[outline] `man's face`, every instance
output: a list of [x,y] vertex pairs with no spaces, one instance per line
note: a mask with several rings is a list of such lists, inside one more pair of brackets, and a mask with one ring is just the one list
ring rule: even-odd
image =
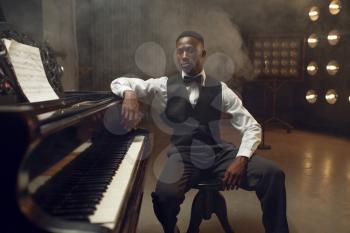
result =
[[178,63],[184,72],[190,75],[195,75],[202,71],[205,54],[205,51],[201,42],[195,38],[191,37],[182,37],[177,41],[176,46],[176,55]]

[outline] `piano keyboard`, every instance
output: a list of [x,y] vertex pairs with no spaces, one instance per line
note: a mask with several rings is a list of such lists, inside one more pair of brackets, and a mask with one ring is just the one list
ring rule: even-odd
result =
[[101,224],[111,229],[114,229],[117,218],[118,219],[120,211],[128,189],[130,177],[131,177],[136,166],[143,144],[144,140],[144,136],[136,136],[130,146],[129,149],[125,155],[124,159],[119,168],[114,176],[105,193],[103,198],[97,206],[95,211],[93,215],[89,216],[89,219],[91,223]]
[[50,179],[43,190],[39,189],[35,196],[38,203],[49,213],[54,216],[69,220],[84,221],[103,225],[111,229],[115,227],[116,221],[125,201],[124,198],[128,191],[133,172],[137,167],[141,156],[144,142],[144,136],[139,135],[123,141],[114,137],[100,139],[101,143],[87,148],[78,158],[73,161],[54,177]]

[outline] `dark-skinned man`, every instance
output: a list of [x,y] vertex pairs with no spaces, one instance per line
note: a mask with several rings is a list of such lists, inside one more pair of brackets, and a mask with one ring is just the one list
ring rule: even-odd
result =
[[[140,119],[139,114],[139,99],[149,101],[159,114],[163,122],[172,129],[171,143],[166,163],[159,177],[155,190],[152,194],[153,205],[155,214],[162,225],[165,233],[179,232],[176,224],[180,206],[184,199],[184,194],[203,177],[214,176],[221,178],[224,186],[227,190],[240,188],[251,191],[255,191],[260,201],[263,212],[263,223],[267,233],[289,233],[286,215],[285,177],[283,172],[271,162],[253,154],[261,140],[261,127],[245,108],[237,95],[223,83],[205,73],[203,66],[206,54],[203,37],[195,31],[185,31],[176,39],[176,53],[177,61],[182,70],[181,73],[168,77],[152,78],[145,81],[137,78],[117,78],[111,84],[112,91],[123,98],[122,110],[123,122],[125,126],[131,128],[136,126]],[[238,149],[220,139],[219,122],[222,112],[231,115],[230,124],[242,133],[241,143]]]

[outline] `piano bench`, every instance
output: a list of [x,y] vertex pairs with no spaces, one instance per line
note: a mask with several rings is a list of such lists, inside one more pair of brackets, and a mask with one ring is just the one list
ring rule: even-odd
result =
[[215,213],[217,216],[223,228],[225,233],[234,233],[234,232],[228,221],[227,214],[227,210],[226,203],[224,198],[219,191],[222,190],[222,181],[219,179],[206,179],[208,180],[203,180],[193,187],[194,188],[199,190],[194,199],[192,205],[190,223],[188,228],[187,233],[199,233],[199,226],[203,219],[208,220],[210,219],[212,214]]

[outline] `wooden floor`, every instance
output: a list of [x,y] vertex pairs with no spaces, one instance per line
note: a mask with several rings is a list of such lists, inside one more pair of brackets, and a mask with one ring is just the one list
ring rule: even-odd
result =
[[[265,143],[272,146],[272,150],[260,150],[256,153],[272,160],[286,172],[287,202],[287,212],[291,233],[350,233],[350,139],[303,131],[295,130],[288,134],[280,129],[272,129],[266,132]],[[137,233],[162,233],[161,227],[154,216],[150,194],[154,188],[157,175],[161,168],[169,137],[157,129],[153,129],[154,148],[149,161],[143,202],[141,210]],[[229,219],[236,233],[263,233],[260,206],[254,192],[248,192],[243,190],[223,192],[227,203]],[[191,204],[196,191],[192,190],[186,195],[186,199],[181,207],[181,211],[178,217],[178,225],[181,231],[185,233],[188,226]],[[211,219],[202,223],[200,233],[218,233],[223,232],[216,217],[212,217]],[[238,146],[239,142],[239,135],[223,126],[223,137],[227,140],[233,140]]]

